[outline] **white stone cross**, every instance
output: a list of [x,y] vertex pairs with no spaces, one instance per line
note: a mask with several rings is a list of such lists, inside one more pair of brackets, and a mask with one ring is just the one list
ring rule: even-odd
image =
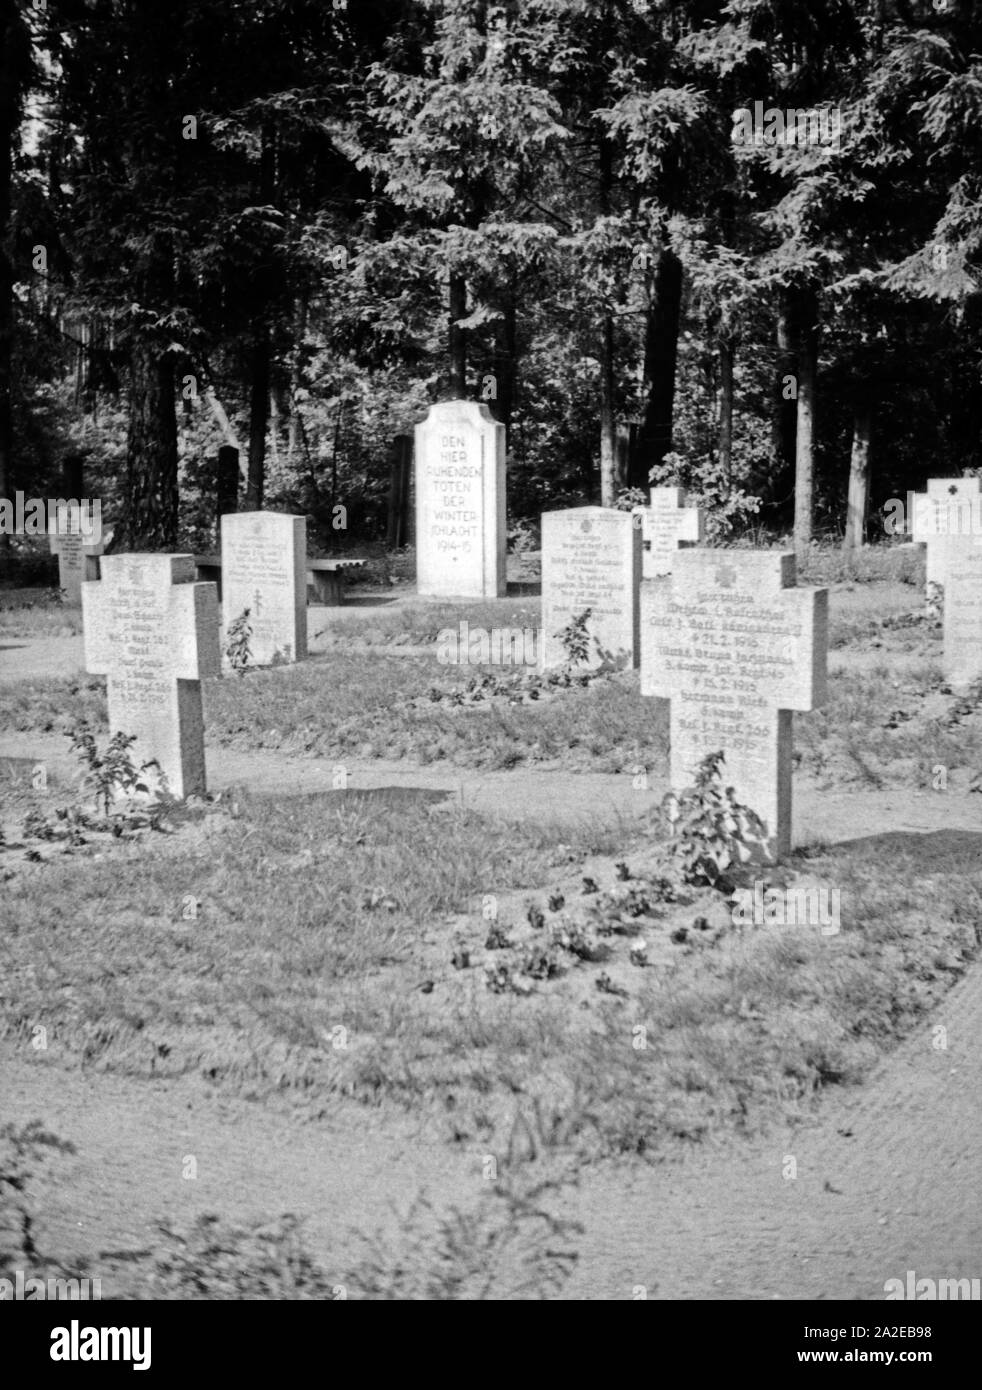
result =
[[912,540],[916,543],[925,543],[927,547],[926,582],[945,585],[953,537],[969,535],[982,536],[982,480],[977,477],[929,478],[926,493],[908,493],[908,511],[911,521]]
[[795,586],[795,559],[793,553],[702,549],[681,550],[675,557],[672,578],[641,583],[641,693],[671,699],[671,786],[677,792],[693,784],[698,766],[707,753],[724,751],[723,782],[766,823],[765,857],[779,859],[791,849],[792,712],[811,710],[825,700],[827,661],[827,590]]
[[678,487],[660,487],[650,489],[650,506],[639,509],[642,529],[642,577],[648,580],[671,574],[675,552],[682,547],[701,544],[705,536],[705,514],[702,508],[686,506],[686,491]]
[[59,558],[59,587],[65,594],[67,603],[78,605],[81,601],[81,586],[84,580],[97,578],[95,558],[101,556],[105,548],[105,539],[86,540],[82,532],[80,511],[77,506],[57,508],[54,528],[49,535],[49,550]]
[[82,604],[86,668],[91,674],[106,674],[110,732],[137,736],[130,755],[137,766],[156,758],[171,793],[179,798],[206,790],[201,680],[220,673],[219,624],[216,584],[195,582],[195,563],[191,555],[142,553],[103,556],[101,581],[82,584]]

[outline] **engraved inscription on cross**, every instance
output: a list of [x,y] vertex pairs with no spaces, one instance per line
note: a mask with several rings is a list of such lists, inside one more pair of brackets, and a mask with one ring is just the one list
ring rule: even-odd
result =
[[766,858],[778,859],[791,851],[792,711],[808,711],[825,702],[827,661],[827,590],[795,587],[795,555],[782,552],[746,552],[691,549],[676,554],[672,577],[641,584],[641,693],[671,700],[671,786],[677,792],[693,784],[700,761],[721,748],[725,757],[723,777],[740,801],[759,815],[767,827]]
[[671,574],[675,552],[684,546],[701,545],[705,535],[705,514],[701,508],[686,506],[686,494],[684,489],[677,487],[662,487],[650,489],[650,506],[639,509],[642,533],[642,577],[648,580]]
[[130,755],[137,766],[155,759],[166,778],[169,791],[178,798],[206,791],[201,679],[220,673],[219,622],[216,584],[195,582],[195,564],[191,555],[159,554],[123,554],[102,558],[102,581],[84,583],[82,593],[86,669],[93,674],[106,674],[110,733],[121,732],[137,736]]
[[67,603],[78,604],[81,600],[81,584],[88,578],[95,578],[97,573],[95,557],[101,556],[105,547],[105,541],[82,535],[81,517],[77,507],[58,506],[54,520],[49,519],[49,552],[57,556],[59,563],[59,587],[65,594]]

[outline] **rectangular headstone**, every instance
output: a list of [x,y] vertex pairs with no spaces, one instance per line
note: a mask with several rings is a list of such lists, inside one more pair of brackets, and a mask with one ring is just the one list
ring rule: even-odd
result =
[[943,639],[944,643],[943,667],[946,678],[956,692],[960,693],[982,679],[982,537],[963,536],[949,538],[944,603]]
[[506,595],[506,523],[505,426],[494,420],[485,404],[469,401],[451,401],[432,405],[426,420],[415,429],[415,471],[417,590],[420,595],[455,597],[498,597]]
[[709,752],[724,751],[723,782],[733,786],[737,800],[753,809],[767,825],[769,855],[776,859],[791,851],[792,710],[810,710],[825,701],[827,659],[827,589],[796,588],[793,553],[690,549],[677,552],[671,578],[643,582],[641,604],[641,694],[671,699],[671,786],[679,793],[693,783],[698,765]]
[[179,798],[206,791],[201,679],[220,674],[218,598],[213,584],[196,583],[193,556],[170,554],[125,554],[102,557],[102,580],[81,586],[86,670],[106,675],[110,732],[137,736],[130,755],[136,766],[156,758],[172,794]]
[[95,580],[98,576],[98,557],[104,553],[105,539],[87,540],[81,531],[79,512],[76,507],[57,507],[54,532],[49,535],[49,550],[58,557],[59,569],[59,589],[64,592],[66,602],[73,605],[81,604],[81,585],[88,580]]
[[638,598],[641,574],[641,536],[634,514],[613,509],[592,506],[542,513],[542,624],[540,666],[545,670],[561,666],[569,659],[557,634],[585,610],[590,609],[587,629],[592,638],[588,666],[636,667],[639,662],[639,615]]
[[251,663],[258,666],[299,661],[307,656],[306,573],[306,517],[256,510],[223,516],[221,526],[223,644],[232,623],[248,609],[251,628]]
[[674,555],[681,547],[701,544],[705,537],[705,514],[702,508],[686,506],[686,490],[676,487],[662,487],[650,489],[650,506],[641,509],[643,553],[642,560],[642,577],[649,580],[671,574]]
[[953,542],[963,536],[982,536],[982,480],[977,477],[929,478],[926,492],[922,494],[908,493],[908,506],[911,517],[913,542],[926,544],[926,583],[944,586]]

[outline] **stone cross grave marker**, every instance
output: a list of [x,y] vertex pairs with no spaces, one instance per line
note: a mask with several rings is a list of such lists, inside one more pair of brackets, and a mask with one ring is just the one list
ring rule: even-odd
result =
[[79,510],[75,507],[57,507],[53,530],[49,535],[50,553],[58,555],[59,571],[59,587],[65,594],[67,603],[74,605],[81,604],[81,584],[88,580],[94,580],[99,576],[95,559],[104,553],[106,539],[86,540],[81,531]]
[[137,766],[156,758],[171,793],[179,798],[206,791],[201,679],[220,674],[219,627],[216,585],[196,582],[193,556],[174,554],[125,554],[102,557],[102,580],[81,586],[86,670],[106,675],[110,732],[137,736],[130,755]]
[[944,602],[943,641],[943,667],[946,678],[956,692],[961,693],[982,679],[982,535],[949,537]]
[[643,542],[642,575],[643,579],[654,579],[670,574],[675,553],[679,548],[703,543],[705,535],[705,514],[702,508],[686,506],[686,490],[676,487],[660,487],[650,489],[650,506],[640,509]]
[[562,665],[569,659],[557,634],[587,609],[592,610],[586,626],[592,641],[587,665],[595,667],[607,662],[616,667],[636,667],[639,663],[639,591],[641,575],[641,536],[633,513],[607,508],[591,506],[542,513],[542,574],[540,666],[545,671]]
[[825,700],[827,660],[827,589],[796,588],[794,554],[782,552],[753,552],[689,549],[676,554],[672,577],[642,583],[641,612],[642,648],[641,693],[671,700],[671,786],[677,792],[692,784],[700,761],[720,748],[724,752],[723,783],[733,786],[737,800],[753,809],[767,825],[766,857],[777,859],[791,851],[792,712],[813,709]]
[[233,622],[248,608],[251,633],[251,665],[264,666],[277,662],[291,663],[307,657],[306,572],[306,517],[265,511],[226,514],[221,520],[223,645]]
[[908,493],[908,504],[913,542],[926,544],[926,583],[944,586],[953,542],[962,536],[982,536],[982,479],[974,477],[928,479],[926,493]]
[[420,595],[455,597],[498,597],[506,595],[506,505],[505,426],[494,420],[486,405],[469,401],[450,401],[432,405],[426,420],[415,427],[415,474],[417,590]]

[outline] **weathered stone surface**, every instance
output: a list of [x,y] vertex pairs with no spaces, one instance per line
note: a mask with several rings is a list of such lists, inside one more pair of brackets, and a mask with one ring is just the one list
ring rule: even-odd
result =
[[944,642],[943,667],[947,679],[955,690],[961,692],[982,679],[982,537],[963,536],[949,538],[945,587],[943,636]]
[[928,479],[926,493],[908,493],[912,524],[912,540],[926,544],[926,584],[945,585],[952,545],[965,536],[982,537],[982,479],[974,477]]
[[593,639],[588,664],[593,667],[606,663],[616,667],[636,667],[639,662],[639,615],[638,600],[641,572],[641,535],[632,513],[597,507],[583,507],[543,513],[542,518],[542,634],[540,646],[542,670],[563,665],[568,658],[558,635],[573,619],[589,608],[588,630]]
[[303,660],[307,654],[307,604],[306,517],[262,511],[227,514],[221,519],[223,648],[231,624],[248,609],[252,635],[250,640],[252,664],[259,666]]
[[415,472],[417,587],[420,595],[455,597],[498,597],[506,594],[506,521],[505,426],[495,421],[486,406],[469,400],[435,403],[415,432]]
[[742,801],[766,822],[770,855],[777,859],[791,850],[791,791],[792,711],[813,709],[825,700],[827,660],[827,590],[796,587],[794,554],[690,549],[677,553],[671,578],[643,582],[641,606],[641,693],[671,700],[671,784],[677,792],[692,784],[697,767],[706,755],[721,749],[725,754],[724,779]]
[[703,543],[705,535],[705,512],[700,508],[687,506],[685,489],[676,487],[663,487],[650,489],[650,505],[640,510],[643,549],[642,562],[642,577],[648,580],[671,574],[674,556],[678,549]]
[[91,674],[106,674],[110,732],[137,736],[130,755],[136,765],[156,759],[172,794],[180,798],[206,790],[201,679],[219,674],[219,617],[215,585],[195,582],[194,560],[190,555],[158,554],[125,554],[101,558],[102,580],[81,585],[86,668]]

